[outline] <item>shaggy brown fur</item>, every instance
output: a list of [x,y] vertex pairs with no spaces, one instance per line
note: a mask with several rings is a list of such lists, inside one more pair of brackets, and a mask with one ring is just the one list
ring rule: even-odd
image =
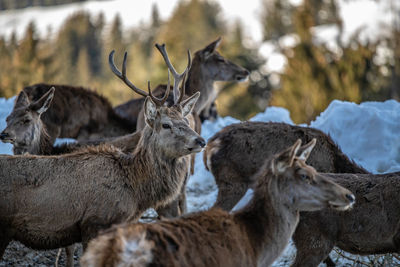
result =
[[400,200],[399,196],[400,188],[400,172],[376,175],[368,174],[326,174],[330,179],[354,192],[357,200],[352,210],[342,213],[326,210],[315,212],[302,212],[300,223],[295,232],[293,239],[297,249],[297,254],[293,266],[316,266],[329,255],[330,251],[336,246],[350,253],[363,255],[389,253],[400,253]]
[[308,142],[314,138],[318,140],[317,144],[307,162],[318,171],[322,172],[343,173],[368,173],[366,170],[356,164],[347,157],[332,140],[331,138],[319,130],[313,128],[296,126],[282,123],[244,122],[243,123],[233,124],[224,128],[209,139],[207,146],[204,152],[204,164],[213,174],[219,189],[217,200],[215,206],[221,207],[225,210],[230,210],[241,198],[250,186],[250,178],[258,169],[265,159],[278,152],[299,138],[304,142]]
[[[118,136],[131,133],[136,130],[136,125],[129,120],[122,117],[115,113],[111,105],[108,100],[94,92],[81,87],[77,87],[62,85],[38,84],[26,87],[23,90],[31,101],[35,101],[42,97],[53,85],[56,89],[52,105],[47,112],[43,115],[42,119],[53,142],[57,137],[64,138],[73,138],[81,140]],[[15,108],[19,107],[15,104]]]
[[318,210],[333,205],[342,209],[347,209],[352,205],[354,198],[350,191],[330,181],[303,162],[316,140],[301,148],[299,158],[295,156],[300,146],[300,141],[282,153],[267,161],[254,178],[256,182],[253,199],[247,206],[240,210],[231,214],[219,209],[196,213],[176,219],[168,220],[150,224],[138,224],[124,225],[110,230],[91,241],[87,250],[81,261],[82,266],[194,266],[198,267],[229,266],[269,266],[280,254],[287,244],[298,222],[299,211],[308,210]]
[[[146,100],[146,117],[149,124],[143,131],[137,146],[133,153],[124,153],[113,146],[107,145],[86,148],[73,153],[60,156],[0,156],[0,256],[11,240],[17,240],[35,249],[48,249],[64,247],[80,241],[85,243],[95,236],[100,229],[105,229],[116,223],[136,220],[148,208],[162,206],[176,198],[180,191],[187,173],[182,173],[186,164],[185,156],[191,153],[199,152],[205,144],[204,140],[189,127],[184,117],[190,113],[198,96],[197,95],[179,105],[172,107],[157,107],[150,99]],[[164,124],[170,124],[169,130],[164,128]]]

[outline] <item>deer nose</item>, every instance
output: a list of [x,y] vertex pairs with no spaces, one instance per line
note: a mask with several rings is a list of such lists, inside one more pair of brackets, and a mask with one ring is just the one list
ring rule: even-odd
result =
[[3,131],[3,132],[0,133],[0,139],[4,139],[10,136],[9,135],[9,134]]
[[200,137],[201,138],[196,138],[195,143],[203,148],[206,144],[205,140],[204,139]]
[[355,196],[352,194],[346,194],[345,197],[351,202],[349,203],[354,203],[355,201]]

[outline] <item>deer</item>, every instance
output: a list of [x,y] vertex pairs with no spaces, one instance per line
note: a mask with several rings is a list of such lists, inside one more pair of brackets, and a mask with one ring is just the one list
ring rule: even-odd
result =
[[288,144],[295,142],[298,138],[307,143],[315,137],[318,141],[317,145],[310,157],[308,161],[317,171],[335,173],[368,173],[368,171],[359,166],[345,155],[329,136],[319,130],[314,128],[290,125],[285,123],[265,122],[243,122],[230,125],[224,128],[209,139],[203,154],[203,161],[205,166],[213,175],[219,190],[215,205],[227,211],[232,209],[235,205],[243,196],[251,185],[250,177],[256,172],[258,167],[262,164],[263,159],[272,155],[283,149]]
[[136,130],[136,125],[129,120],[120,116],[115,112],[107,99],[99,95],[95,92],[86,88],[63,85],[54,85],[41,83],[25,87],[19,94],[18,99],[24,100],[23,102],[16,101],[13,109],[17,109],[26,104],[24,98],[20,98],[21,95],[25,94],[31,102],[37,101],[54,86],[56,89],[52,103],[47,112],[43,113],[42,119],[47,129],[48,134],[53,144],[57,137],[64,138],[73,138],[79,140],[97,139],[107,137],[114,137],[132,133]]
[[[191,68],[192,64],[190,53],[188,50],[188,61],[187,68],[183,73],[178,73],[172,64],[170,60],[164,43],[163,45],[155,44],[155,46],[163,57],[168,69],[168,78],[171,72],[174,79],[173,92],[172,96],[165,94],[162,104],[166,106],[172,106],[176,104],[173,104],[182,100],[179,99],[187,99],[189,96],[185,92],[186,87],[185,80],[187,75]],[[186,182],[185,182],[181,193],[177,199],[167,206],[157,210],[158,214],[165,217],[176,217],[186,212]],[[122,65],[122,73],[116,66],[114,60],[114,55],[115,51],[111,51],[109,55],[109,66],[113,73],[135,92],[145,97],[147,95],[144,91],[132,84],[126,76],[126,71],[127,53],[125,52]],[[193,112],[187,116],[190,127],[200,134],[201,125],[196,118],[197,116]],[[190,156],[190,161],[188,158],[187,167],[188,172],[187,176],[189,176],[189,170],[193,175],[194,169],[194,164],[195,156],[194,154]],[[143,108],[139,116],[139,121],[145,121],[145,119],[140,119],[141,117],[145,118]],[[167,91],[170,90],[170,80],[168,79]],[[138,122],[137,129],[139,132],[142,127]],[[181,91],[177,90],[180,83],[182,83]],[[188,177],[184,180],[187,181]],[[150,84],[148,84],[149,88]]]
[[147,208],[163,206],[175,199],[180,192],[186,177],[187,154],[200,152],[205,145],[205,140],[189,127],[186,117],[190,114],[199,96],[199,92],[186,100],[179,99],[172,107],[163,106],[163,100],[153,96],[149,86],[145,104],[146,127],[142,131],[138,142],[133,152],[126,153],[114,146],[108,144],[85,148],[69,154],[51,156],[25,155],[0,155],[0,226],[0,257],[11,240],[16,240],[34,249],[51,249],[69,246],[80,241],[85,249],[89,240],[95,237],[100,230],[108,228],[113,224],[137,220]]
[[[262,164],[262,159],[273,155],[298,138],[307,143],[315,137],[318,141],[317,145],[308,159],[308,163],[320,172],[335,173],[355,173],[368,174],[369,172],[348,158],[328,135],[317,129],[308,127],[295,126],[283,123],[267,122],[243,122],[230,125],[224,128],[209,139],[203,155],[203,159],[206,169],[213,173],[218,189],[218,194],[216,202],[214,206],[230,211],[243,196],[251,185],[250,177],[255,174],[259,165]],[[329,257],[324,261],[331,266],[335,264]],[[304,221],[300,220],[299,225],[297,229],[301,229]]]
[[24,91],[19,94],[16,100],[16,104],[7,118],[7,126],[0,134],[0,140],[6,143],[11,143],[13,146],[13,154],[22,154],[27,153],[35,155],[56,155],[70,153],[75,151],[85,146],[92,145],[96,145],[108,143],[118,147],[124,151],[130,151],[132,152],[140,137],[140,132],[135,132],[124,136],[113,138],[103,138],[92,140],[79,141],[75,143],[59,145],[54,145],[54,142],[48,133],[47,125],[42,121],[42,116],[50,107],[54,98],[55,87],[52,87],[36,101],[31,101]]
[[[337,173],[325,174],[334,182],[354,192],[357,201],[353,208],[343,213],[337,213],[331,210],[324,210],[313,212],[301,212],[300,222],[293,236],[293,240],[297,250],[296,258],[292,266],[318,266],[329,254],[334,246],[353,254],[367,255],[371,254],[400,253],[400,199],[398,193],[400,189],[400,172],[381,174]],[[327,266],[336,266],[333,262]]]
[[351,208],[355,201],[354,195],[348,190],[332,181],[305,163],[316,142],[316,138],[302,147],[298,139],[295,144],[265,160],[255,175],[250,178],[254,184],[254,195],[250,202],[242,208],[230,213],[218,208],[182,216],[178,218],[165,220],[154,223],[138,223],[118,225],[102,233],[90,242],[86,251],[81,260],[81,265],[86,267],[103,266],[217,266],[270,266],[283,251],[294,231],[298,222],[300,211],[316,211],[328,208],[334,208],[343,212]]
[[[245,81],[249,73],[249,71],[238,65],[224,58],[221,54],[216,51],[221,42],[221,36],[218,39],[212,42],[202,49],[197,51],[194,56],[191,69],[190,69],[186,83],[186,92],[188,96],[192,95],[198,91],[202,93],[194,109],[194,113],[198,115],[202,118],[202,121],[210,118],[210,109],[218,94],[213,85],[215,81]],[[131,119],[133,123],[137,123],[138,130],[144,126],[143,117],[139,115],[144,102],[144,98],[137,98],[117,106],[114,109],[119,115],[127,119]],[[158,85],[154,91],[156,95],[161,93],[166,90],[165,85]]]

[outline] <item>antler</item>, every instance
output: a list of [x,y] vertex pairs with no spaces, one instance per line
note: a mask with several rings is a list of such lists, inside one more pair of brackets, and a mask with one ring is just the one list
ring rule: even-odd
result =
[[114,55],[115,51],[113,49],[109,55],[109,65],[113,73],[119,78],[134,91],[139,94],[145,97],[150,96],[153,101],[156,105],[162,106],[164,104],[168,97],[170,92],[170,73],[168,69],[168,84],[166,92],[163,98],[159,99],[152,94],[150,86],[150,81],[148,81],[148,86],[149,94],[144,91],[138,88],[131,82],[129,80],[126,75],[126,70],[127,52],[124,53],[124,57],[122,67],[122,74],[120,70],[115,66],[114,59]]
[[168,97],[170,92],[170,73],[168,69],[168,82],[166,91],[163,98],[161,99],[159,99],[152,94],[151,90],[150,81],[148,81],[148,88],[149,96],[152,98],[153,102],[160,106],[162,106],[164,104]]
[[191,66],[191,57],[189,49],[188,52],[188,64],[186,68],[183,73],[179,74],[175,69],[171,63],[168,56],[165,46],[165,44],[160,45],[156,44],[155,46],[160,52],[164,59],[165,63],[166,63],[169,70],[171,71],[174,78],[173,97],[174,95],[174,104],[178,104],[182,100],[184,93],[185,88],[183,84],[180,90],[178,89],[180,82],[185,80],[186,75],[189,70]]
[[124,57],[122,67],[122,74],[119,70],[115,65],[114,60],[114,56],[115,50],[112,50],[109,55],[109,65],[113,73],[119,78],[129,87],[134,91],[139,94],[146,97],[146,96],[150,95],[144,91],[138,88],[131,82],[129,80],[126,76],[126,68],[127,52],[124,53]]

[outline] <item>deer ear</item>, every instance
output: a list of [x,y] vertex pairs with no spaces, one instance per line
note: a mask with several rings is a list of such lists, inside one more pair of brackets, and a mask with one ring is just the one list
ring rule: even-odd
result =
[[316,138],[313,138],[310,142],[303,146],[299,148],[298,152],[297,153],[299,159],[306,161],[308,158],[316,143]]
[[200,92],[197,92],[190,97],[184,101],[180,104],[182,109],[182,113],[184,117],[191,113],[200,95]]
[[273,170],[274,174],[280,174],[284,172],[288,168],[292,166],[295,157],[299,148],[300,148],[301,144],[301,140],[299,138],[295,143],[295,144],[279,154],[278,155],[272,162],[273,166]]
[[40,114],[41,114],[47,110],[50,106],[54,97],[55,87],[51,87],[40,99],[33,103],[29,106],[31,110],[35,111]]
[[146,96],[144,107],[144,114],[146,123],[151,127],[153,127],[155,119],[156,119],[157,111],[157,107],[156,105],[149,96],[147,98]]
[[202,50],[201,49],[201,54],[205,59],[209,57],[216,49],[219,45],[221,41],[221,37],[218,38],[218,39],[208,45]]
[[18,107],[24,107],[29,106],[30,102],[30,101],[26,93],[22,90],[17,97],[17,99],[15,101],[14,109]]

